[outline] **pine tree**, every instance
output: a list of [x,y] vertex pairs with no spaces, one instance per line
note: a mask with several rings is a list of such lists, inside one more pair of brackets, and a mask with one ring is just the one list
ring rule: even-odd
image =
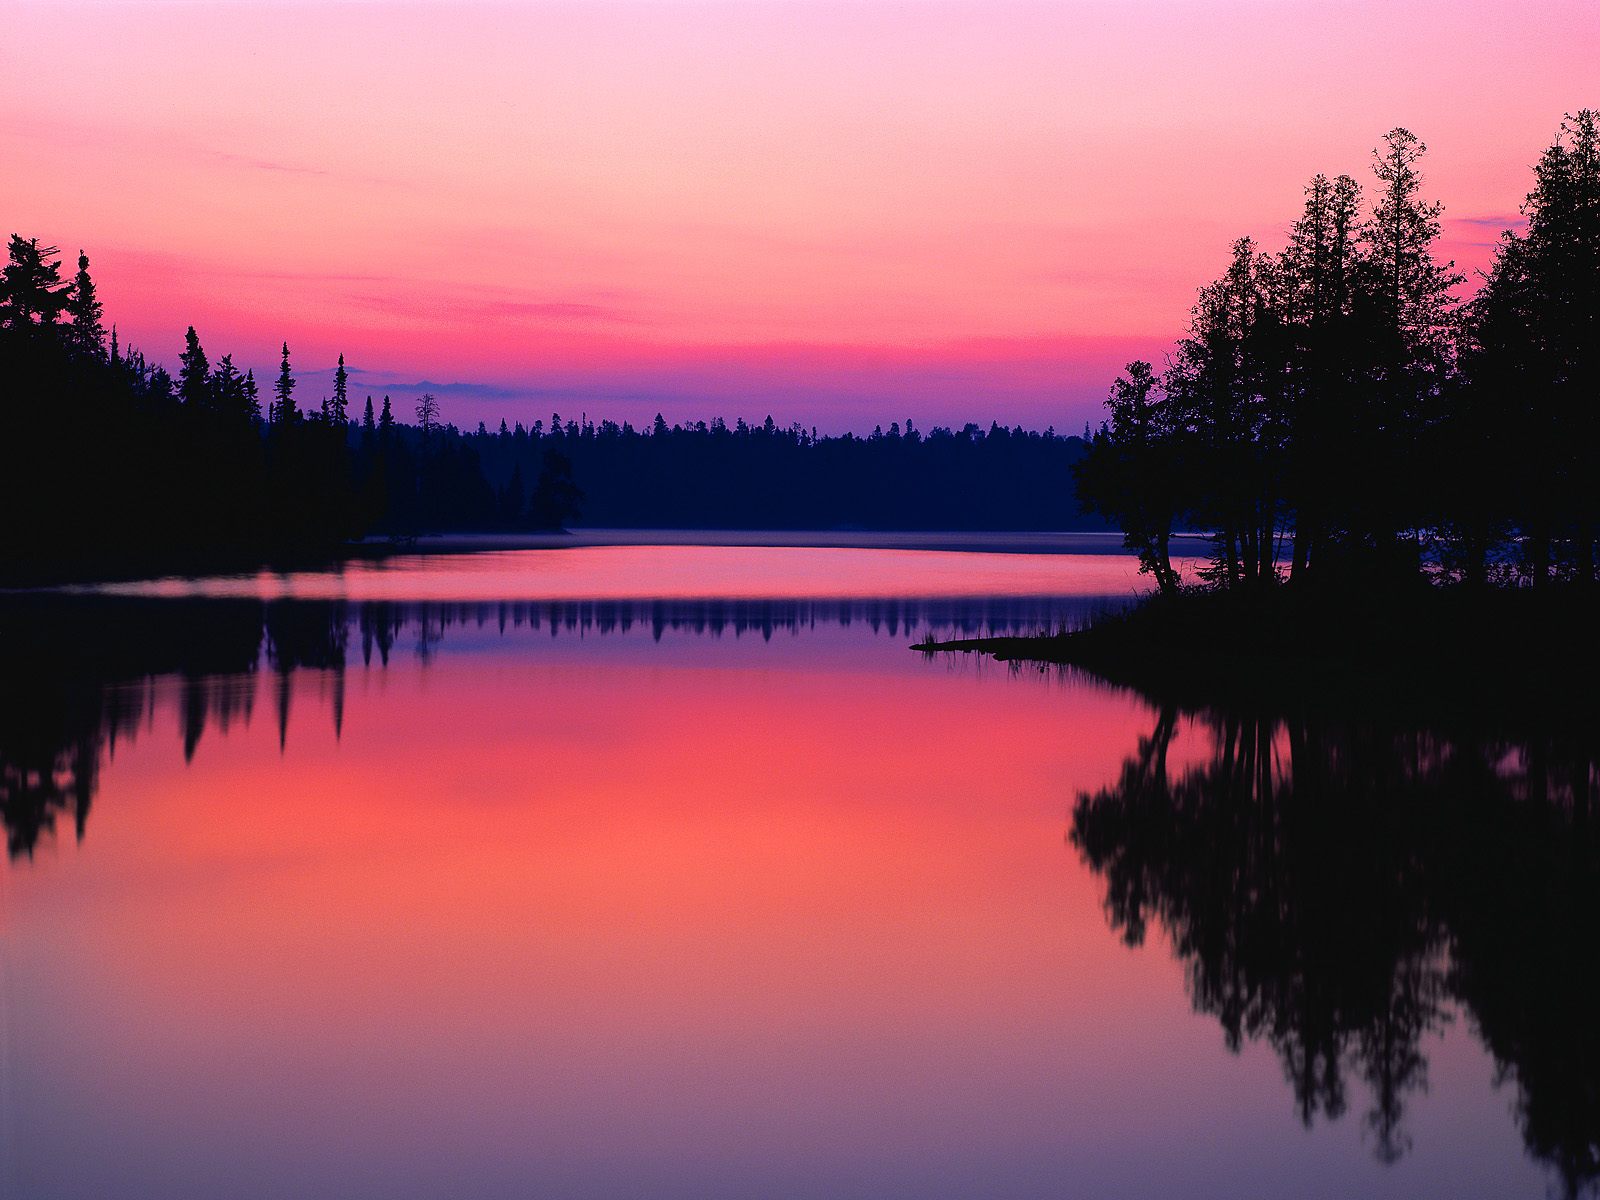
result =
[[198,338],[195,328],[191,324],[185,333],[185,349],[180,356],[180,367],[178,389],[180,400],[191,409],[197,411],[211,406],[211,378],[209,362]]
[[1279,316],[1283,326],[1284,416],[1295,526],[1290,578],[1302,577],[1336,517],[1335,509],[1347,486],[1343,466],[1357,450],[1361,427],[1351,418],[1352,347],[1361,341],[1352,327],[1353,305],[1360,290],[1363,265],[1358,242],[1361,186],[1346,174],[1331,180],[1319,173],[1306,188],[1304,210],[1290,231],[1289,243],[1278,260]]
[[242,411],[253,425],[261,421],[261,408],[259,398],[259,388],[253,374],[253,369],[249,369],[246,373],[243,385],[244,406]]
[[67,302],[67,287],[60,279],[59,249],[52,246],[40,246],[37,238],[24,239],[19,235],[12,235],[8,245],[8,263],[0,272],[0,327],[21,328],[50,326],[56,323]]
[[289,349],[286,342],[282,345],[282,356],[279,375],[274,386],[275,399],[271,413],[271,423],[284,428],[293,423],[299,415],[292,396],[296,385],[291,368]]
[[345,366],[344,356],[340,354],[334,378],[334,392],[332,398],[325,398],[322,404],[322,415],[324,420],[338,427],[342,428],[348,424],[347,405],[348,377]]
[[[1493,428],[1491,457],[1498,473],[1511,459],[1509,515],[1520,529],[1525,565],[1536,587],[1548,583],[1557,564],[1557,539],[1569,533],[1574,539],[1577,575],[1589,581],[1600,575],[1596,544],[1600,533],[1600,505],[1594,494],[1600,421],[1593,386],[1600,369],[1600,114],[1586,110],[1567,118],[1534,169],[1535,185],[1523,204],[1527,230],[1505,233],[1482,291],[1471,307],[1468,408],[1480,427]],[[1501,427],[1510,431],[1512,446],[1507,450]]]
[[378,421],[378,427],[381,433],[387,436],[392,433],[394,422],[392,414],[390,397],[386,394],[382,399],[381,414]]
[[1401,386],[1400,409],[1383,415],[1398,424],[1413,423],[1420,417],[1421,392],[1437,382],[1447,364],[1455,323],[1452,290],[1464,280],[1452,262],[1435,261],[1432,250],[1441,233],[1442,203],[1421,200],[1422,177],[1418,165],[1427,147],[1407,129],[1395,128],[1385,138],[1384,147],[1373,151],[1373,169],[1382,187],[1370,217],[1362,231],[1378,318],[1391,343],[1389,360],[1382,364],[1382,373]]
[[244,385],[244,377],[240,375],[233,363],[231,353],[221,357],[212,375],[211,388],[214,406],[221,413],[230,418],[241,418],[246,411],[246,399]]
[[366,399],[362,422],[364,432],[369,434],[375,431],[375,421],[373,399],[370,393]]
[[1358,332],[1357,343],[1370,349],[1371,358],[1365,369],[1372,406],[1365,415],[1371,456],[1366,515],[1355,522],[1380,571],[1414,572],[1421,556],[1417,530],[1424,518],[1426,485],[1413,468],[1426,433],[1439,420],[1441,400],[1452,364],[1458,322],[1452,290],[1464,280],[1451,262],[1438,262],[1432,253],[1441,233],[1442,204],[1421,199],[1422,176],[1418,165],[1427,147],[1407,129],[1395,128],[1374,153],[1373,169],[1382,187],[1362,232],[1367,278],[1364,299],[1367,327]]
[[64,309],[71,322],[71,341],[78,352],[100,358],[104,353],[105,332],[102,324],[103,306],[98,299],[95,285],[90,275],[88,257],[80,250],[78,269],[67,295]]

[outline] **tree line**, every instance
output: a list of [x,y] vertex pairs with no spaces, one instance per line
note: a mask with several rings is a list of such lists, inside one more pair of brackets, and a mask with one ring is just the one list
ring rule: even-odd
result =
[[248,566],[286,558],[334,554],[351,541],[369,534],[408,536],[441,528],[559,528],[576,514],[581,496],[560,450],[548,446],[526,494],[514,505],[486,479],[474,445],[442,420],[437,398],[425,393],[415,404],[415,425],[400,422],[387,395],[352,419],[348,374],[341,354],[331,395],[302,408],[289,348],[283,343],[279,368],[266,387],[225,353],[213,363],[192,325],[187,331],[176,376],[108,331],[87,255],[79,254],[76,274],[64,279],[58,249],[12,234],[0,280],[0,401],[11,454],[0,478],[0,575],[12,580],[199,566]]
[[496,431],[481,425],[467,438],[496,486],[515,494],[550,447],[558,448],[585,485],[584,523],[598,527],[663,528],[967,530],[1070,529],[1101,526],[1097,519],[1084,517],[1069,486],[1071,468],[1085,452],[1082,438],[1001,425],[919,428],[912,419],[868,434],[821,435],[798,424],[778,426],[770,416],[760,424],[717,419],[669,424],[660,414],[646,429],[612,421],[565,420],[557,413],[528,425],[503,421]]
[[1461,297],[1464,275],[1438,256],[1442,206],[1423,195],[1423,143],[1407,129],[1393,129],[1373,153],[1373,195],[1348,175],[1312,177],[1283,249],[1271,254],[1248,236],[1235,242],[1225,272],[1200,290],[1186,331],[1160,372],[1146,361],[1132,362],[1110,390],[1106,416],[1075,476],[1081,501],[1120,527],[1163,593],[1183,584],[1168,547],[1176,528],[1213,531],[1216,553],[1202,576],[1218,586],[1433,577],[1475,586],[1596,580],[1600,508],[1597,407],[1600,370],[1600,114],[1586,109],[1566,118],[1535,166],[1520,229],[1505,230],[1473,296]]
[[659,415],[647,429],[610,421],[543,419],[464,431],[443,421],[437,397],[424,393],[409,414],[369,395],[358,415],[342,355],[321,403],[305,403],[286,342],[274,377],[261,381],[226,353],[214,360],[191,325],[173,374],[109,330],[87,256],[65,277],[57,248],[13,234],[0,278],[0,400],[14,453],[0,480],[0,574],[12,580],[185,567],[249,566],[297,557],[334,555],[354,539],[453,530],[559,529],[581,514],[589,525],[668,528],[1052,529],[1090,527],[1065,480],[1084,452],[1086,439],[999,425],[920,430],[911,419],[865,435],[822,436],[813,428],[715,420],[669,424]]

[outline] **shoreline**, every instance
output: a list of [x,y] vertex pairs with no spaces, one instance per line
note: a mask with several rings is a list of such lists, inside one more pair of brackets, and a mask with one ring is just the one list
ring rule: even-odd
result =
[[1595,590],[1577,586],[1476,592],[1444,587],[1404,587],[1385,593],[1274,588],[1261,592],[1189,592],[1169,597],[1153,596],[1123,611],[1107,614],[1076,630],[924,641],[908,647],[925,655],[956,653],[983,654],[1010,666],[1073,667],[1113,686],[1129,688],[1153,700],[1196,710],[1223,704],[1297,712],[1336,710],[1391,710],[1491,719],[1587,720],[1600,713],[1600,637]]

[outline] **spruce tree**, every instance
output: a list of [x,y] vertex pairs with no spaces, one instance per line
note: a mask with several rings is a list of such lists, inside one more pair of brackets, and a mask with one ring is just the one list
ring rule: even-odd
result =
[[348,378],[345,366],[344,356],[340,354],[334,378],[334,392],[332,398],[325,398],[322,405],[323,419],[336,426],[342,428],[348,424],[347,404]]
[[211,390],[215,409],[230,419],[242,418],[246,410],[244,380],[233,363],[231,353],[221,357],[213,374]]
[[246,373],[243,385],[244,404],[242,410],[252,424],[259,423],[261,416],[258,384],[253,375],[253,369],[249,369]]
[[211,397],[211,376],[209,362],[198,338],[195,328],[191,324],[185,335],[185,349],[180,356],[180,367],[178,388],[180,400],[194,411],[210,407]]
[[370,393],[366,399],[362,423],[364,432],[369,434],[375,431],[375,421],[373,399]]
[[98,299],[95,285],[90,275],[88,257],[80,250],[77,272],[67,294],[65,311],[71,322],[71,341],[78,352],[98,357],[104,354],[105,331],[102,324],[103,306]]
[[1439,418],[1441,399],[1452,364],[1457,322],[1453,289],[1464,280],[1452,263],[1435,260],[1434,247],[1441,234],[1442,205],[1422,199],[1420,161],[1427,148],[1410,130],[1395,128],[1374,153],[1373,168],[1381,187],[1363,232],[1367,274],[1365,305],[1368,325],[1357,338],[1372,354],[1365,373],[1372,405],[1365,415],[1371,458],[1366,514],[1356,521],[1380,571],[1412,572],[1421,558],[1417,531],[1426,485],[1413,468],[1425,433]]
[[275,425],[285,427],[293,423],[299,415],[292,396],[296,385],[291,368],[289,349],[286,342],[282,345],[282,356],[279,375],[274,386],[275,399],[272,407],[271,423]]

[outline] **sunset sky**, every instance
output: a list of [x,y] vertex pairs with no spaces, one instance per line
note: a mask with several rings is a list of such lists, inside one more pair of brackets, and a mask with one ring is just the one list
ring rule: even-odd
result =
[[1600,103],[1600,17],[1592,0],[1504,3],[1150,2],[1043,4],[613,2],[532,5],[329,3],[12,3],[0,52],[0,221],[12,231],[88,254],[123,340],[172,365],[191,322],[209,351],[269,371],[285,338],[314,404],[338,352],[356,369],[355,394],[390,391],[404,413],[426,379],[456,424],[548,417],[778,418],[835,431],[906,419],[1081,428],[1125,359],[1160,356],[1181,328],[1195,288],[1221,270],[1230,239],[1249,232],[1276,246],[1315,170],[1369,177],[1369,149],[1399,123],[1427,141],[1428,192],[1447,206],[1445,252],[1475,270],[1527,191],[1530,165],[1567,111]]

